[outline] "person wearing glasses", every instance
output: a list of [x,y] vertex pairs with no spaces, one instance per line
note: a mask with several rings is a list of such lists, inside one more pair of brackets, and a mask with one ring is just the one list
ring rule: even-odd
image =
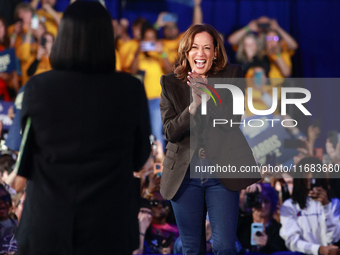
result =
[[264,38],[265,40],[265,47],[266,53],[269,59],[270,64],[270,68],[268,76],[270,78],[285,78],[290,76],[292,71],[292,66],[291,57],[292,53],[288,50],[285,50],[282,46],[282,39],[281,35],[277,30],[271,29],[266,34]]
[[151,207],[152,221],[151,226],[147,232],[146,240],[147,242],[147,246],[145,252],[150,253],[173,254],[173,245],[176,240],[179,236],[178,226],[174,225],[167,222],[168,218],[171,208],[170,201],[164,199],[158,190],[150,198],[149,202]]

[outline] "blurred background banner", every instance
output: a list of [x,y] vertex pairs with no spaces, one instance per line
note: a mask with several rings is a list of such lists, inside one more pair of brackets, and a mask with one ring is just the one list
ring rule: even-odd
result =
[[8,115],[8,111],[10,107],[11,107],[15,104],[12,102],[8,102],[0,100],[0,121],[2,121],[3,125],[3,130],[8,130],[11,125],[12,125],[12,121]]

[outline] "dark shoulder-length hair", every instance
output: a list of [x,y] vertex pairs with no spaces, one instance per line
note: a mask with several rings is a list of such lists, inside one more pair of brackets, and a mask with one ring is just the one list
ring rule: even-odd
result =
[[174,72],[179,80],[187,81],[187,73],[191,70],[189,62],[187,58],[188,56],[188,52],[191,50],[196,34],[203,32],[207,32],[212,36],[213,40],[214,48],[216,49],[217,53],[216,59],[214,60],[211,68],[207,74],[215,74],[224,68],[227,63],[227,57],[226,53],[222,39],[216,30],[211,25],[207,24],[197,24],[191,26],[184,34],[180,42],[178,52],[178,58],[175,64],[174,68]]
[[0,40],[0,44],[4,46],[5,48],[9,48],[10,46],[10,39],[8,33],[8,26],[6,21],[1,15],[0,17],[0,22],[2,22],[4,27],[4,31],[5,30],[3,39],[1,41],[1,37]]
[[[317,158],[313,157],[307,157],[300,160],[296,167],[296,172],[293,173],[293,190],[291,198],[293,203],[298,203],[301,209],[305,209],[309,190],[307,186],[307,180],[304,175],[306,171],[304,171],[305,167],[311,167],[311,165],[317,166],[318,165],[323,166],[322,161]],[[321,187],[327,191],[329,201],[332,197],[331,191],[328,186],[328,182],[327,178],[326,173],[322,172],[314,172],[312,177],[320,179]]]
[[66,9],[60,24],[59,29],[50,57],[50,63],[54,69],[72,71],[77,71],[89,73],[103,73],[110,72],[115,70],[115,54],[113,30],[110,13],[98,2],[94,2],[76,1]]

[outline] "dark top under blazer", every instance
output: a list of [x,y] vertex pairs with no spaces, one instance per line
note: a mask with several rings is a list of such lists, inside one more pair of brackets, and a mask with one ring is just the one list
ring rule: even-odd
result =
[[53,70],[31,78],[26,87],[23,101],[22,114],[23,124],[27,117],[31,117],[34,137],[32,174],[27,188],[27,196],[19,228],[18,243],[31,254],[131,254],[139,245],[138,215],[139,188],[137,179],[133,178],[133,171],[140,170],[150,154],[149,136],[150,132],[147,102],[143,85],[135,78],[125,73],[91,74]]
[[[195,116],[190,114],[188,108],[192,99],[190,93],[190,87],[184,82],[177,79],[174,73],[161,76],[161,83],[162,89],[160,105],[163,124],[163,130],[168,141],[166,155],[163,165],[163,173],[161,181],[161,193],[164,198],[168,199],[172,199],[181,185],[190,162],[198,142],[196,138],[190,137],[190,132],[195,132],[200,123],[202,117],[199,108]],[[236,167],[245,166],[255,166],[256,164],[250,148],[244,136],[238,126],[223,125],[223,127],[206,129],[205,133],[209,138],[206,142],[207,149],[213,163],[222,166],[235,165]],[[233,115],[232,106],[232,97],[230,91],[226,89],[219,89],[218,92],[222,100],[223,106],[215,106],[213,100],[209,100],[207,104],[207,118],[232,120],[240,123],[241,115]],[[234,79],[243,77],[242,70],[239,66],[228,64],[223,70],[216,74],[208,76],[211,78],[223,78],[224,84],[232,84],[238,86],[244,93],[245,83],[240,79]],[[240,190],[261,179],[261,175],[256,175],[256,178],[239,179],[231,178],[220,178],[221,183],[230,190],[236,191]]]

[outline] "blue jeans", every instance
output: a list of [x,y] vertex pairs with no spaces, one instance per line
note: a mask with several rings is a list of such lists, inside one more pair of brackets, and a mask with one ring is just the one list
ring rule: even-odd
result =
[[163,138],[163,128],[160,109],[159,103],[160,105],[160,98],[155,98],[157,99],[152,99],[148,100],[148,104],[150,120],[151,130],[151,134],[153,134],[156,138],[156,139],[161,141],[163,146],[163,150],[165,147],[165,142]]
[[206,254],[206,246],[205,228],[206,212],[208,211],[210,223],[212,229],[213,251],[215,255],[236,254],[236,244],[237,238],[236,234],[238,217],[239,195],[238,191],[231,191],[224,187],[217,178],[190,178],[190,171],[188,170],[184,179],[177,193],[171,201],[174,211],[183,247],[183,255],[190,255]]

